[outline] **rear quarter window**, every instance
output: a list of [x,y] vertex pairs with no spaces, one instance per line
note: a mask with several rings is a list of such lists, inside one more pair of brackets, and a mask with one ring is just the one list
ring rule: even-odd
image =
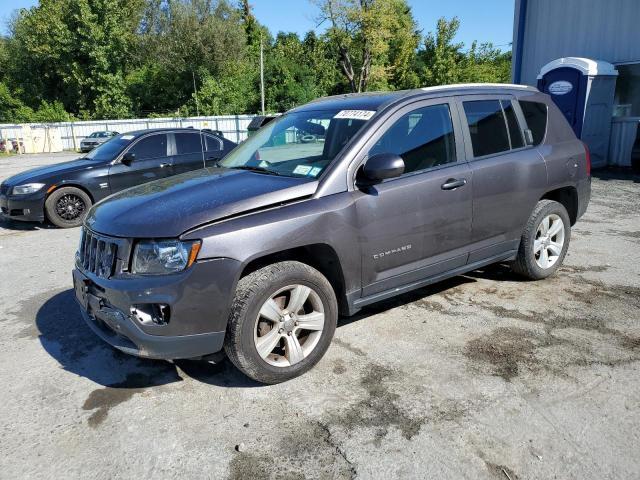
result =
[[539,145],[544,139],[546,132],[547,125],[548,109],[546,104],[540,102],[526,101],[520,100],[519,102],[528,128],[532,131],[533,143],[535,145]]

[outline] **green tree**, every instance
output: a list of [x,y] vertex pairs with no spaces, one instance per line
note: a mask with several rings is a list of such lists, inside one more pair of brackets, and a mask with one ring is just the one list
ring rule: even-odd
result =
[[20,123],[33,121],[33,117],[34,113],[32,109],[24,104],[9,88],[4,82],[0,82],[0,123]]
[[121,117],[129,114],[130,101],[126,98],[124,84],[124,73],[139,22],[143,4],[141,0],[41,0],[40,5],[20,11],[11,24],[11,35],[8,47],[12,58],[19,58],[20,62],[12,62],[12,78],[21,78],[21,84],[25,92],[29,92],[29,104],[35,107],[42,101],[60,100],[68,111],[83,115],[100,117],[117,112]]
[[[351,92],[365,92],[368,88],[381,89],[389,88],[390,79],[397,75],[396,80],[400,83],[405,82],[406,68],[409,64],[417,46],[417,39],[415,25],[410,8],[405,0],[314,0],[321,12],[320,22],[328,21],[329,25],[326,36],[335,49],[338,64]],[[389,61],[390,56],[397,61],[399,65],[392,65]]]
[[423,48],[418,54],[420,80],[423,86],[427,86],[447,84],[459,82],[461,75],[461,61],[463,58],[461,51],[463,47],[463,43],[454,43],[454,38],[461,22],[455,17],[449,21],[441,17],[437,23],[436,32],[429,32],[425,38]]

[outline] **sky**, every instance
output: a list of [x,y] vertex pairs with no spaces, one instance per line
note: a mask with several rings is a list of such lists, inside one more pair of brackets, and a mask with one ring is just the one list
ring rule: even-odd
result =
[[[451,18],[457,16],[460,20],[460,27],[456,40],[469,47],[473,40],[477,40],[481,43],[490,42],[503,49],[508,49],[512,38],[514,0],[407,0],[412,8],[414,16],[424,34],[435,29],[439,17]],[[295,32],[301,35],[316,27],[315,17],[318,13],[317,8],[307,0],[249,0],[254,8],[254,14],[261,23],[267,26],[274,36],[278,31]],[[0,16],[2,34],[7,34],[7,22],[14,10],[20,8],[27,8],[37,4],[38,0],[3,0]],[[323,31],[322,24],[317,30]]]

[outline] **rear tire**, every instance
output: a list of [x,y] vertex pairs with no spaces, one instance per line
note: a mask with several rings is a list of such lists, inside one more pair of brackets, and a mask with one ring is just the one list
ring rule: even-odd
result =
[[511,265],[513,271],[530,279],[535,280],[543,279],[555,273],[562,263],[569,247],[571,229],[570,219],[566,209],[562,204],[551,200],[541,200],[537,204],[528,220],[522,235],[518,252],[516,259]]
[[322,358],[329,346],[336,328],[338,313],[336,296],[328,280],[319,272],[306,264],[295,261],[284,261],[264,267],[244,277],[239,281],[232,306],[225,339],[225,351],[234,365],[249,377],[261,383],[272,384],[283,382],[303,374],[314,366]]
[[56,190],[48,196],[45,202],[45,211],[48,219],[55,225],[61,228],[70,228],[80,226],[92,204],[91,198],[81,189],[74,187],[63,187]]

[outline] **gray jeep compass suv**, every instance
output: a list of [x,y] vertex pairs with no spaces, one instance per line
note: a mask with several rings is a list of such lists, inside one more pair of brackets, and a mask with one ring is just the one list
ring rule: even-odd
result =
[[265,126],[215,165],[119,192],[92,207],[85,220],[73,275],[76,294],[86,320],[95,333],[115,347],[130,354],[161,359],[202,358],[224,349],[233,363],[248,376],[266,384],[280,382],[304,373],[320,360],[330,344],[339,314],[351,315],[364,306],[416,288],[496,262],[510,262],[514,271],[531,279],[543,279],[557,270],[567,252],[572,226],[585,211],[590,197],[590,155],[549,97],[530,87],[511,85],[456,85],[399,92],[346,95],[321,99],[294,109]]

